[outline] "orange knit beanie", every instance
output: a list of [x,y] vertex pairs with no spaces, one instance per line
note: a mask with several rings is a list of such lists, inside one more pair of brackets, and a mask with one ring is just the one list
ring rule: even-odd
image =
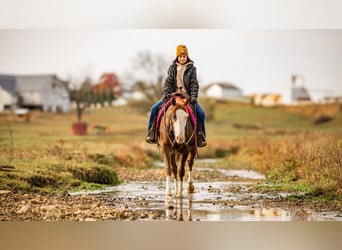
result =
[[177,57],[181,55],[185,55],[188,56],[188,51],[186,46],[184,45],[178,45],[176,51],[176,55]]

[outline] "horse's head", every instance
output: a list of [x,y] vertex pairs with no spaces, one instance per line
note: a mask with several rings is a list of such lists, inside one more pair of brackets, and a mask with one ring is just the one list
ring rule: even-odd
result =
[[170,122],[173,129],[175,140],[177,144],[181,144],[185,143],[186,139],[186,128],[189,115],[186,105],[188,104],[188,99],[183,99],[179,97],[173,97],[172,102],[172,106],[170,116]]

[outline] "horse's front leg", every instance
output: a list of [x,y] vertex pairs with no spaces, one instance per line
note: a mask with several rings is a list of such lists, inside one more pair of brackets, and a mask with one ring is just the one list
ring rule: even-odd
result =
[[172,172],[171,155],[171,150],[170,148],[166,146],[162,146],[162,150],[163,154],[162,153],[164,164],[164,166],[166,178],[166,185],[165,192],[166,196],[171,196],[171,178]]
[[176,195],[178,198],[182,198],[183,196],[183,178],[178,180],[177,179],[176,188]]
[[176,196],[178,192],[177,177],[177,166],[176,157],[175,153],[172,153],[171,156],[171,163],[172,171],[174,178],[174,193]]

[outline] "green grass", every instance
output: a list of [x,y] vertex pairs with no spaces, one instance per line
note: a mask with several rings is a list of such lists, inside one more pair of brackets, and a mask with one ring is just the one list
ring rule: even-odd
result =
[[220,104],[215,108],[214,117],[214,123],[220,125],[219,129],[223,132],[238,132],[232,128],[232,124],[242,124],[257,125],[266,130],[271,130],[275,129],[289,131],[301,131],[305,130],[312,131],[324,131],[327,129],[335,129],[342,132],[341,123],[342,125],[342,116],[341,112],[335,113],[335,118],[331,122],[319,125],[313,124],[314,118],[301,115],[302,114],[289,113],[282,109],[278,108],[274,108],[256,107],[248,105],[224,104]]
[[[84,116],[83,120],[91,125],[95,124],[106,125],[112,130],[107,134],[100,134],[89,127],[87,136],[71,136],[71,123],[76,120],[76,114],[53,114],[34,112],[30,123],[26,123],[13,116],[0,115],[0,165],[11,165],[16,168],[8,172],[0,170],[0,189],[19,189],[50,192],[80,189],[116,184],[120,181],[116,173],[118,168],[134,169],[141,170],[154,167],[154,161],[162,159],[157,146],[144,143],[148,117],[147,112],[137,112],[137,109],[126,107],[108,107],[101,109],[88,109]],[[302,184],[313,189],[322,188],[326,193],[342,192],[338,183],[340,180],[338,164],[341,159],[340,154],[342,138],[342,114],[341,110],[333,114],[334,120],[315,126],[313,116],[290,112],[283,108],[266,108],[230,103],[211,104],[210,109],[211,119],[206,122],[208,146],[199,150],[200,158],[222,158],[216,167],[254,169],[267,175],[269,182],[287,184],[300,190]],[[323,158],[308,157],[308,149]],[[328,163],[325,159],[332,159]]]

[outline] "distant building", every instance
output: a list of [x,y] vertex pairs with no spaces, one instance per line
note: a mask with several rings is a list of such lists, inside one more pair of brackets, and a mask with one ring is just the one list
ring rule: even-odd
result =
[[44,111],[58,112],[68,112],[70,103],[69,94],[64,84],[56,75],[51,74],[49,75],[0,75],[0,86],[2,89],[2,95],[7,97],[0,101],[5,107],[12,108],[40,108]]
[[223,82],[220,82],[216,83],[212,83],[202,88],[201,92],[202,92],[204,96],[217,99],[224,99],[237,98],[241,98],[242,96],[242,90],[232,84]]
[[256,95],[253,97],[253,101],[254,105],[258,106],[262,106],[269,107],[276,106],[281,104],[282,96],[279,94],[259,94],[261,95]]
[[4,89],[0,86],[0,112],[3,112],[5,108],[6,107],[10,107],[12,104],[12,97],[9,92]]
[[308,91],[304,86],[304,78],[301,76],[296,75],[292,75],[291,78],[291,86],[285,90],[282,99],[282,103],[290,105],[297,104],[309,103],[312,102],[310,95]]

